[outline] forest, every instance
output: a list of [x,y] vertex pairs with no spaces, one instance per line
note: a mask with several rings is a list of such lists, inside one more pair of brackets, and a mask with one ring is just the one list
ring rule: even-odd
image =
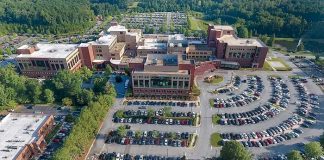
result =
[[287,37],[299,37],[315,22],[324,20],[324,3],[319,0],[168,0],[168,3],[165,3],[165,0],[141,0],[136,11],[139,12],[151,12],[174,11],[195,11],[204,13],[204,20],[212,21],[216,24],[236,24],[239,26],[244,26],[253,31],[254,35],[259,34],[266,34],[271,35],[276,34],[276,36]]
[[135,12],[153,12],[176,11],[187,12],[191,11],[203,13],[203,19],[214,24],[233,24],[237,26],[244,26],[255,35],[263,34],[272,35],[274,34],[279,37],[299,37],[315,24],[316,22],[323,21],[324,17],[324,3],[320,0],[167,0],[150,0],[140,0],[137,6],[132,9],[127,7],[136,0],[32,0],[2,0],[0,3],[0,34],[13,33],[41,33],[46,34],[81,33],[92,26],[95,22],[95,15],[112,16]]

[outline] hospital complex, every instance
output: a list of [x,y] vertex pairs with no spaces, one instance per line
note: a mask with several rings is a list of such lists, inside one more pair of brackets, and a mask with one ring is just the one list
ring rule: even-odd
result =
[[60,44],[40,43],[33,45],[25,45],[18,48],[16,60],[20,71],[23,75],[34,78],[49,78],[54,75],[60,70],[65,69],[75,71],[79,69],[83,66],[93,69],[101,69],[110,64],[114,69],[122,71],[127,68],[131,71],[131,84],[134,95],[160,95],[183,96],[189,95],[194,83],[194,79],[196,75],[200,75],[207,71],[220,68],[231,69],[239,69],[240,67],[255,68],[262,68],[269,48],[260,40],[252,38],[240,38],[236,36],[235,30],[232,26],[214,25],[209,25],[208,30],[208,37],[201,39],[186,37],[181,34],[168,35],[160,34],[143,34],[141,30],[137,29],[127,29],[126,27],[116,24],[112,24],[105,34],[96,40],[91,42],[78,44]]

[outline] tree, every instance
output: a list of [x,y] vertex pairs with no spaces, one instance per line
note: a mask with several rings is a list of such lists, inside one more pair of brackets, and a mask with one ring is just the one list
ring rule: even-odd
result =
[[63,105],[68,107],[72,106],[73,102],[72,102],[71,98],[65,97],[67,98],[63,98],[62,101],[62,103]]
[[5,49],[5,51],[7,55],[11,55],[12,53],[11,47],[10,49],[9,47]]
[[43,95],[44,93],[44,98],[43,98],[45,103],[53,103],[55,101],[54,94],[50,89],[45,89]]
[[40,97],[42,93],[42,86],[37,80],[33,79],[29,79],[27,80],[26,81],[26,95],[27,95],[30,102],[35,103],[40,103],[41,101]]
[[126,130],[127,132],[126,127],[125,125],[121,125],[123,126],[119,126],[117,129],[117,134],[121,137],[127,136],[126,135]]
[[142,132],[138,130],[139,131],[135,131],[135,136],[138,140],[142,135]]
[[253,34],[253,31],[251,30],[249,30],[249,33],[248,38],[252,38]]
[[321,55],[317,54],[315,56],[315,61],[319,61],[320,60],[320,56]]
[[260,40],[266,44],[268,43],[269,37],[268,39],[267,35],[262,35],[258,38],[260,38]]
[[131,73],[129,68],[127,66],[124,70],[124,71],[127,76],[131,76]]
[[108,94],[114,97],[118,96],[117,95],[114,85],[110,83],[107,83],[105,87],[105,94]]
[[317,159],[318,158],[323,155],[323,149],[320,143],[318,142],[311,142],[309,143],[304,146],[305,150],[306,157],[310,159],[313,158]]
[[304,45],[302,41],[297,47],[297,51],[304,51]]
[[108,64],[105,69],[105,76],[108,77],[112,74],[113,71],[110,65]]
[[247,38],[249,34],[248,29],[244,26],[242,25],[237,28],[238,36],[238,37],[243,38]]
[[159,31],[161,33],[166,33],[168,29],[167,28],[166,24],[164,24],[160,26]]
[[77,74],[78,74],[80,75],[77,75],[81,77],[83,81],[87,81],[88,79],[92,77],[93,73],[90,69],[86,67],[84,67],[80,68],[77,72]]
[[164,107],[163,110],[164,116],[167,117],[171,117],[172,116],[171,111],[171,107]]
[[149,118],[152,118],[154,115],[154,110],[152,108],[148,108],[150,109],[147,109],[147,114]]
[[274,35],[271,37],[270,38],[268,42],[268,45],[271,46],[273,46],[275,42],[275,35]]
[[252,155],[246,150],[242,144],[236,141],[229,141],[228,143],[227,141],[221,150],[220,153],[220,158],[224,160],[250,160],[252,159]]
[[120,118],[124,118],[124,111],[123,110],[119,110],[115,113],[115,117]]
[[95,78],[94,83],[93,91],[96,93],[103,93],[101,92],[105,91],[105,87],[107,82],[107,79],[105,78]]
[[160,133],[156,130],[153,130],[152,133],[152,137],[154,138],[158,138],[159,134]]
[[289,152],[287,156],[288,160],[303,160],[303,158],[299,151],[293,150],[290,152]]
[[82,106],[87,105],[91,102],[92,102],[92,101],[94,97],[94,92],[92,90],[82,89],[82,90],[77,96],[77,101],[78,105]]
[[117,75],[115,78],[116,83],[121,83],[123,79],[122,78],[120,75]]
[[324,132],[320,137],[320,143],[323,149],[324,147]]

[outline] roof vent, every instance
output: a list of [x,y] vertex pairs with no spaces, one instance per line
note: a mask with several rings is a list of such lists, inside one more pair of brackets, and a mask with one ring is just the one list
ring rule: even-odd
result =
[[58,50],[54,49],[50,49],[49,52],[52,53],[56,52]]

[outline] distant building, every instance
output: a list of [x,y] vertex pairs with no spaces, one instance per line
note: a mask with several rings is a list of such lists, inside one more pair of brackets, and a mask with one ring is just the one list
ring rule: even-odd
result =
[[142,71],[140,67],[132,72],[132,78],[133,94],[137,96],[145,95],[166,96],[188,96],[190,92],[193,85],[194,80],[194,72],[195,66],[192,61],[183,60],[181,55],[171,54],[148,54],[145,60],[144,65]]
[[36,156],[39,156],[45,149],[47,145],[45,138],[53,129],[54,120],[53,116],[44,115],[26,114],[10,113],[4,118],[0,121],[0,159],[6,159],[25,160],[29,160]]
[[50,77],[56,74],[60,70],[67,69],[73,71],[80,69],[82,65],[80,56],[77,47],[79,45],[71,44],[46,44],[40,43],[31,46],[25,45],[17,49],[17,54],[19,54],[15,59],[22,74],[28,76],[28,77],[39,78],[41,77],[46,78]]
[[216,55],[217,59],[222,59],[226,61],[237,62],[239,63],[241,67],[262,68],[268,51],[268,47],[264,43],[258,39],[246,38],[238,38],[235,33],[233,26],[215,26],[209,25],[208,30],[208,36],[207,40],[208,46],[216,49]]

